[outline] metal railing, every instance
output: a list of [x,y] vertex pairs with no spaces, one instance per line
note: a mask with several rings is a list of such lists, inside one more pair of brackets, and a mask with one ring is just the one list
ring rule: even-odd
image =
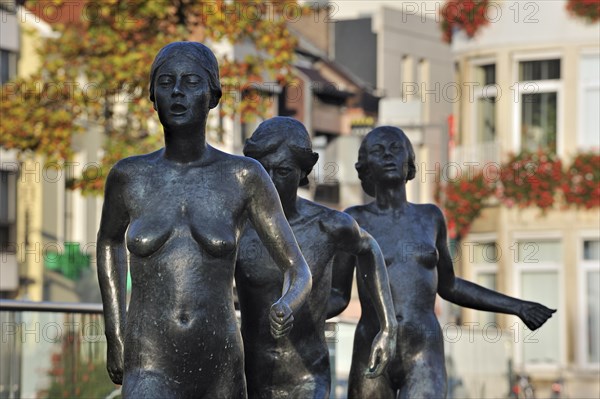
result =
[[501,155],[502,155],[500,143],[496,141],[482,143],[471,145],[462,145],[455,148],[451,157],[451,161],[459,164],[460,165],[466,164],[470,165],[474,165],[476,169],[483,169],[487,164],[492,163],[499,165],[501,161]]
[[0,300],[0,323],[1,329],[0,352],[0,399],[25,398],[55,398],[59,397],[80,398],[115,398],[120,396],[120,389],[111,382],[106,371],[106,344],[101,304],[36,302]]
[[[58,397],[79,398],[120,398],[120,388],[111,382],[106,371],[106,343],[101,303],[70,303],[0,300],[0,324],[2,333],[0,343],[0,399],[27,398],[54,398]],[[334,397],[345,397],[350,361],[354,323],[341,322],[328,322],[326,335],[330,353]],[[343,358],[341,370],[336,369],[336,347],[341,345],[346,350],[338,352]]]

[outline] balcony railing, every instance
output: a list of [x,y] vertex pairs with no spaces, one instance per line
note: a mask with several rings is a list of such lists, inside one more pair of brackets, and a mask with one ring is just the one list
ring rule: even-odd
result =
[[496,141],[495,141],[476,144],[457,146],[451,155],[451,161],[459,164],[460,165],[472,165],[477,169],[482,169],[489,163],[499,164],[501,161],[501,145]]
[[[101,304],[34,302],[0,300],[0,323],[2,334],[0,344],[0,399],[27,398],[105,398],[109,399],[120,398],[120,387],[115,385],[110,381],[106,368],[106,342]],[[328,322],[326,328],[326,336],[330,352],[330,361],[333,366],[332,381],[332,393],[337,389],[338,394],[345,394],[355,323]],[[336,372],[336,347],[341,344],[344,350],[339,351],[345,360],[341,372]]]
[[61,303],[9,301],[2,300],[0,304],[0,322],[1,330],[0,353],[0,398],[113,398],[120,397],[120,388],[111,382],[106,371],[106,344],[101,304]]

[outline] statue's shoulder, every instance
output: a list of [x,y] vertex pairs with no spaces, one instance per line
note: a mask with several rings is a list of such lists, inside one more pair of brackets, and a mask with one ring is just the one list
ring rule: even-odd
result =
[[224,167],[244,178],[263,173],[266,173],[258,161],[251,158],[240,155],[236,155],[224,152],[215,148],[212,148],[213,156],[219,163],[220,167]]
[[305,218],[318,218],[322,223],[330,226],[333,228],[340,226],[352,224],[353,220],[349,215],[343,212],[326,206],[306,199],[303,199],[302,212]]
[[413,208],[420,218],[427,220],[431,220],[435,222],[438,226],[445,225],[445,218],[443,212],[437,205],[430,203],[424,204],[412,204]]
[[424,204],[412,204],[415,210],[421,214],[426,214],[423,216],[428,215],[434,217],[443,217],[443,213],[441,209],[436,205],[432,203],[426,203]]
[[370,212],[369,209],[369,204],[364,204],[366,205],[358,205],[350,207],[344,210],[344,214],[345,213],[349,215],[358,222],[360,223],[359,219]]
[[123,179],[124,178],[130,178],[145,172],[155,164],[163,149],[147,154],[131,156],[117,161],[110,170],[108,178],[113,180],[117,178]]
[[355,232],[358,231],[358,226],[355,221],[351,216],[344,212],[336,210],[309,200],[301,200],[302,205],[301,210],[304,220],[314,220],[318,221],[321,230],[335,237],[339,236],[342,237]]

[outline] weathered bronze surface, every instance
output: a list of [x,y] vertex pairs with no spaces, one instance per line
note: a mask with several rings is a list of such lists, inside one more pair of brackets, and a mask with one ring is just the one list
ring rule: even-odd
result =
[[346,214],[323,206],[297,196],[298,187],[308,183],[307,178],[319,157],[312,150],[309,134],[301,123],[291,118],[275,117],[262,123],[246,143],[244,153],[260,162],[274,182],[283,206],[284,211],[313,275],[312,291],[306,303],[294,317],[294,328],[286,338],[275,340],[269,334],[269,319],[263,309],[279,297],[284,274],[278,269],[253,228],[249,225],[243,235],[236,273],[236,284],[240,301],[245,358],[249,397],[269,399],[298,398],[328,398],[331,385],[329,355],[324,333],[328,299],[331,289],[331,260],[338,251],[359,258],[358,267],[366,291],[373,299],[373,314],[377,330],[366,350],[368,359],[360,373],[366,377],[380,376],[394,351],[396,326],[384,261],[377,242]]
[[[234,269],[242,232],[249,218],[285,278],[274,304],[264,302],[263,317],[268,317],[272,334],[283,337],[290,331],[294,318],[310,292],[311,275],[283,212],[274,186],[259,163],[251,159],[224,153],[207,144],[205,137],[208,112],[218,104],[221,94],[217,61],[212,52],[199,42],[176,42],[166,46],[157,54],[151,69],[150,96],[164,129],[165,147],[153,153],[123,159],[114,166],[107,179],[101,223],[98,235],[98,271],[103,301],[108,349],[108,369],[111,379],[118,384],[123,383],[123,397],[128,398],[246,398],[242,341],[234,310],[233,291]],[[132,287],[130,303],[126,312],[127,252],[128,248]]]
[[[437,206],[430,204],[414,204],[407,201],[406,182],[416,177],[415,153],[406,135],[399,128],[384,126],[372,130],[362,141],[356,166],[364,191],[375,198],[373,202],[345,210],[378,241],[385,258],[398,328],[396,353],[382,377],[367,379],[361,371],[367,366],[369,356],[368,349],[379,328],[373,306],[363,282],[358,279],[358,287],[362,310],[355,337],[353,357],[349,381],[349,398],[443,398],[446,394],[446,375],[442,332],[434,311],[436,294],[458,305],[475,309],[517,315],[532,331],[544,324],[554,311],[540,304],[510,297],[456,277],[447,244],[446,224],[442,213]],[[354,262],[343,254],[336,257],[333,274],[334,278],[329,317],[337,314],[347,306],[352,280]]]

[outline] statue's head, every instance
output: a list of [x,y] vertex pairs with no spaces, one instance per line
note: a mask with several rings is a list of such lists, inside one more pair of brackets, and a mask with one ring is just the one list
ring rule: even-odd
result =
[[364,191],[371,196],[375,196],[375,188],[378,183],[399,183],[404,184],[415,177],[416,172],[415,153],[412,144],[406,135],[401,129],[391,126],[381,126],[374,129],[365,136],[359,149],[358,161],[355,165]]
[[295,187],[308,185],[308,176],[318,159],[318,154],[313,152],[310,136],[303,124],[293,118],[285,117],[274,117],[261,123],[249,139],[245,143],[243,151],[245,155],[259,161],[270,174],[279,192],[280,190],[276,180],[288,180],[286,171],[293,175],[298,174],[298,181]]
[[184,42],[173,42],[163,47],[156,56],[151,67],[150,74],[150,81],[149,94],[150,100],[154,103],[156,109],[156,97],[155,95],[157,80],[160,71],[169,66],[169,61],[174,64],[183,64],[191,71],[201,74],[207,81],[211,96],[209,106],[211,109],[217,106],[222,95],[219,77],[219,72],[217,59],[211,50],[203,44],[196,42],[186,41]]

